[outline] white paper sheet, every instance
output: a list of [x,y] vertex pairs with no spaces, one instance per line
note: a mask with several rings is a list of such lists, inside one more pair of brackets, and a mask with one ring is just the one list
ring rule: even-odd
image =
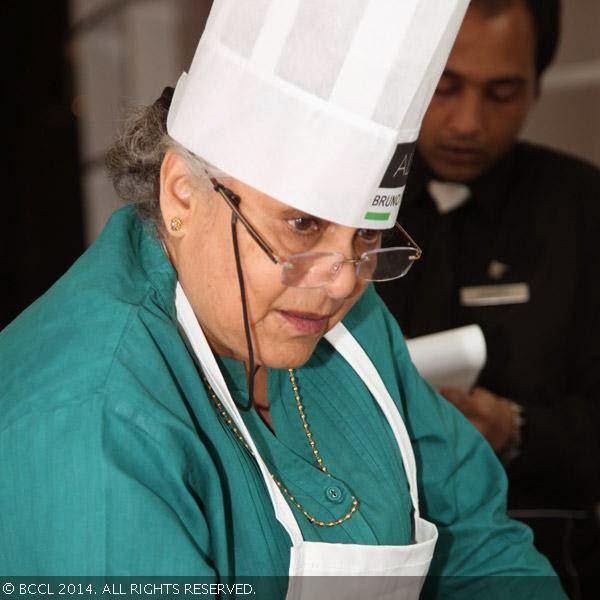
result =
[[420,374],[425,379],[434,387],[446,386],[458,388],[466,392],[472,388],[486,360],[486,345],[483,333],[478,325],[471,325],[441,332],[407,340],[408,349],[412,360]]

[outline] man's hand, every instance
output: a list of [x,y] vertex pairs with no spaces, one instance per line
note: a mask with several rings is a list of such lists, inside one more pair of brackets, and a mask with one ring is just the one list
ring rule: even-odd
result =
[[488,390],[480,387],[475,388],[468,394],[458,389],[449,387],[443,387],[439,389],[441,394],[465,415],[488,441],[496,453],[500,453],[510,441],[513,434],[513,412],[509,401],[496,395]]

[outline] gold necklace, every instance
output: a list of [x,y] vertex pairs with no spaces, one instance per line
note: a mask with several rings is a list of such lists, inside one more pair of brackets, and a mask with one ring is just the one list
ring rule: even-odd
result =
[[[313,524],[322,527],[332,527],[340,524],[351,518],[358,508],[359,503],[355,496],[351,496],[351,504],[349,509],[346,514],[338,519],[330,521],[321,521],[309,513],[304,508],[281,482],[272,473],[271,476],[278,487],[292,504]],[[316,462],[320,469],[331,478],[331,475],[324,463],[321,457],[309,427],[295,377],[294,370],[290,368],[288,371],[289,379],[292,386],[297,407],[303,426],[304,431],[307,438]],[[251,455],[254,454],[223,405],[217,396],[202,372],[201,376],[210,397],[224,421],[235,436]]]

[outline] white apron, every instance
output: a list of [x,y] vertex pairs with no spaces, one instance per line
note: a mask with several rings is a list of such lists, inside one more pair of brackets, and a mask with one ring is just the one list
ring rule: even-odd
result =
[[[361,378],[379,405],[393,432],[399,447],[407,477],[414,511],[414,543],[406,546],[343,544],[304,541],[290,505],[279,489],[258,451],[232,398],[213,354],[179,282],[176,288],[176,305],[178,321],[198,362],[210,385],[248,444],[260,469],[278,520],[288,533],[292,542],[289,571],[290,580],[286,600],[306,600],[321,597],[332,599],[358,598],[407,600],[418,598],[432,558],[438,535],[435,525],[421,518],[419,512],[415,459],[407,431],[399,413],[376,369],[362,348],[343,324],[339,323],[325,336]],[[317,576],[336,576],[329,580]]]

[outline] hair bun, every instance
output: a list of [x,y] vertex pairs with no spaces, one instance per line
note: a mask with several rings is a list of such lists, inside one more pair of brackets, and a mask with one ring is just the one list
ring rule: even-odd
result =
[[160,103],[162,107],[168,111],[169,110],[174,93],[174,88],[169,86],[168,86],[163,89],[161,96],[157,99],[156,103]]

